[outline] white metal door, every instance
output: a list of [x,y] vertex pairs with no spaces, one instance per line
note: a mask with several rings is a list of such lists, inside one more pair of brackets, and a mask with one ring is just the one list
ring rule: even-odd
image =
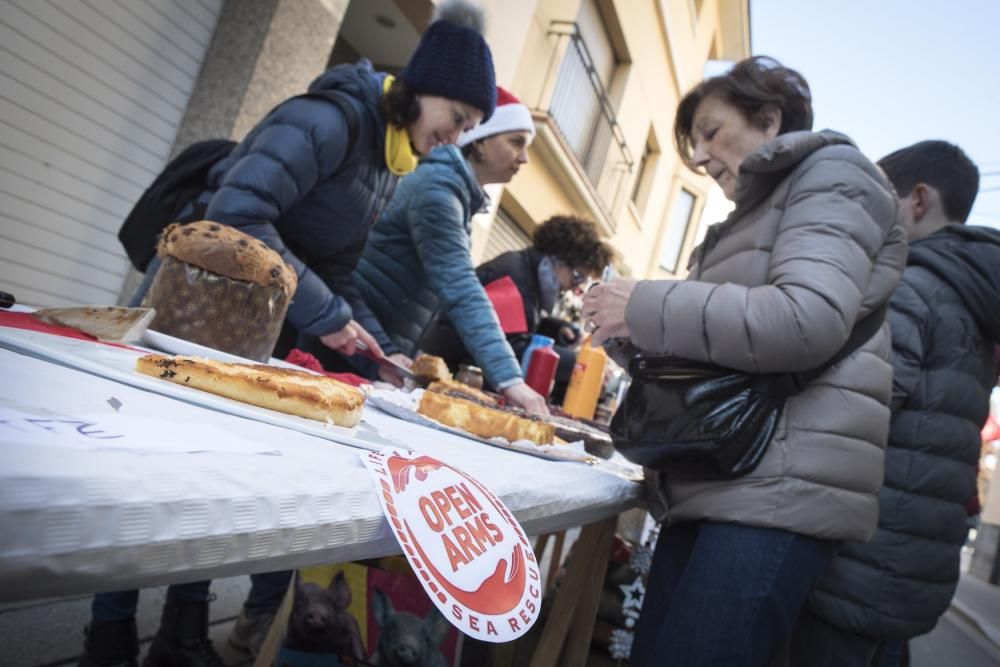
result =
[[485,248],[480,263],[484,263],[505,252],[515,250],[520,250],[531,245],[531,239],[502,208],[497,211],[495,219],[489,231]]
[[117,238],[118,227],[140,194],[165,165],[221,10],[224,0],[0,0],[0,289],[13,293],[21,303],[43,306],[115,303],[129,264]]

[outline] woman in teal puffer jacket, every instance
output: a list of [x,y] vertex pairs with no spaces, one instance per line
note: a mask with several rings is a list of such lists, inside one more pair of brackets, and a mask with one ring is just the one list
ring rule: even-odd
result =
[[447,313],[487,378],[487,382],[514,403],[534,413],[547,413],[544,399],[524,383],[518,363],[476,273],[470,253],[472,215],[484,209],[488,200],[483,185],[509,182],[527,160],[527,149],[534,135],[534,125],[529,110],[506,91],[498,88],[498,103],[492,119],[460,137],[459,146],[440,146],[423,159],[415,172],[402,181],[393,198],[373,228],[354,275],[356,286],[382,326],[371,331],[386,353],[416,354],[416,344],[439,310]]

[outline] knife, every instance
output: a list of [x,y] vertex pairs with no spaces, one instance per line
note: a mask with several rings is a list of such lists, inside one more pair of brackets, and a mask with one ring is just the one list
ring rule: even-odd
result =
[[413,386],[420,386],[424,384],[419,376],[415,375],[412,371],[403,365],[385,356],[379,356],[364,343],[359,340],[355,340],[355,347],[365,356],[377,362],[379,365],[388,369],[395,374],[406,383],[412,383]]

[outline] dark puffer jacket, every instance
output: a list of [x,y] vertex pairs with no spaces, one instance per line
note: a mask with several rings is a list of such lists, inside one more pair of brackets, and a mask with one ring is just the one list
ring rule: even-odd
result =
[[381,327],[370,329],[386,352],[402,351],[409,355],[415,354],[421,336],[439,310],[457,323],[458,333],[493,387],[505,387],[520,380],[520,368],[504,336],[494,310],[474,272],[470,251],[471,217],[485,204],[486,196],[457,146],[444,146],[434,149],[403,182],[373,230],[355,274],[355,281],[363,297],[379,319]]
[[367,327],[373,319],[355,290],[351,276],[372,224],[391,196],[398,179],[387,170],[384,157],[385,120],[379,109],[384,75],[375,72],[366,60],[356,64],[333,67],[310,84],[310,90],[341,90],[357,110],[356,132],[351,136],[348,119],[335,102],[314,98],[293,99],[277,107],[248,134],[229,156],[214,166],[209,175],[209,190],[197,200],[208,206],[204,218],[227,224],[260,239],[279,252],[297,273],[299,282],[286,318],[298,331],[322,336],[340,329],[353,317]]
[[948,607],[959,579],[960,553],[967,531],[965,503],[976,493],[976,467],[980,450],[980,431],[989,413],[989,393],[995,384],[994,343],[1000,341],[1000,231],[979,227],[954,225],[913,243],[902,282],[891,300],[890,318],[893,347],[893,415],[885,464],[885,481],[880,493],[879,528],[870,543],[845,543],[808,602],[811,610],[837,627],[877,639],[907,639],[930,631]]
[[543,315],[541,304],[541,289],[539,285],[538,271],[544,255],[533,247],[505,252],[477,267],[476,274],[482,284],[486,285],[501,278],[508,276],[513,280],[523,301],[526,324],[529,332],[537,331]]

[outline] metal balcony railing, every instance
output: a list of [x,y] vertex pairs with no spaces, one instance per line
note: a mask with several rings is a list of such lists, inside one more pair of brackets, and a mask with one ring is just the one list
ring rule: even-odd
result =
[[[568,21],[554,21],[548,34],[558,36],[554,58],[564,52],[550,99],[546,108],[539,109],[548,113],[563,136],[594,189],[612,225],[616,225],[618,216],[627,198],[626,184],[633,167],[633,160],[616,119],[616,115],[576,23]],[[553,62],[550,71],[557,65]]]

